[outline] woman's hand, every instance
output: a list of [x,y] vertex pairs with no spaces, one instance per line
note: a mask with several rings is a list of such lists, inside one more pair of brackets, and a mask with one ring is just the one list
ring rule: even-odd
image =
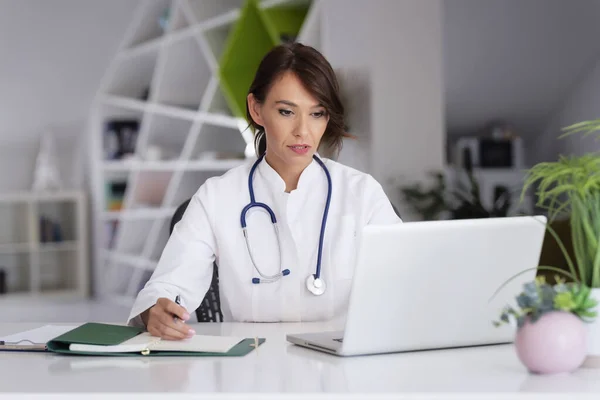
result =
[[154,306],[151,307],[142,313],[141,317],[147,328],[148,332],[152,335],[168,340],[176,340],[185,339],[195,335],[195,331],[188,326],[184,321],[187,321],[190,317],[186,309],[167,298],[159,298]]

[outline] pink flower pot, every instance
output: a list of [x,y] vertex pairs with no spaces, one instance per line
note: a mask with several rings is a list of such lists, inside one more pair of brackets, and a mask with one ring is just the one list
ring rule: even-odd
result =
[[522,327],[518,329],[515,340],[516,351],[519,359],[532,373],[547,374],[552,374],[570,372],[580,367],[585,359],[587,351],[587,332],[584,322],[575,315],[567,312],[556,311],[545,314],[533,324],[528,318]]

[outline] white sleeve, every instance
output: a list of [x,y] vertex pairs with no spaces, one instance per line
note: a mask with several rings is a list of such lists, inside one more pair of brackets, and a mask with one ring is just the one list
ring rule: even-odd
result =
[[176,224],[159,260],[158,264],[150,279],[138,294],[129,316],[128,325],[144,327],[140,314],[155,304],[160,297],[165,297],[174,300],[177,295],[181,296],[187,310],[191,314],[197,309],[209,288],[212,278],[215,255],[216,242],[209,215],[206,209],[206,185],[203,185],[191,199],[181,220]]
[[365,199],[368,212],[367,215],[367,224],[382,225],[400,223],[403,222],[394,209],[389,199],[385,193],[380,183],[376,181],[373,177],[369,176],[367,183],[367,187]]

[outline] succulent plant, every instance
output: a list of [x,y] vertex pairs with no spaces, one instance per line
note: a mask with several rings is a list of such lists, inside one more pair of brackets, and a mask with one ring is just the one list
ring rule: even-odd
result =
[[522,327],[528,318],[533,324],[546,313],[557,311],[570,312],[576,315],[585,322],[590,322],[595,318],[597,313],[594,310],[598,302],[594,298],[590,297],[591,289],[587,286],[572,282],[567,283],[558,276],[555,279],[557,284],[552,285],[548,284],[543,276],[539,276],[532,282],[527,283],[523,286],[523,290],[516,298],[518,309],[516,309],[511,306],[505,306],[501,313],[498,321],[494,321],[494,326],[499,326],[505,324],[510,324],[512,320],[516,320],[518,328]]

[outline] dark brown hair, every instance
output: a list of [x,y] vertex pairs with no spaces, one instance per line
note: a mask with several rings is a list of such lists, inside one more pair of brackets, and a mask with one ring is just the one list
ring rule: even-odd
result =
[[[321,140],[320,146],[326,146],[326,152],[333,151],[337,153],[341,150],[343,137],[352,137],[346,133],[344,122],[344,108],[339,96],[339,85],[334,71],[330,64],[320,52],[313,48],[299,43],[286,43],[277,46],[270,50],[262,60],[258,68],[254,79],[249,89],[259,103],[263,103],[274,81],[285,72],[293,72],[300,80],[305,87],[318,101],[325,109],[329,119],[326,129]],[[250,114],[248,102],[246,100],[246,110],[247,118],[254,131],[255,150],[258,157],[266,152],[266,139],[264,129],[253,120]]]

